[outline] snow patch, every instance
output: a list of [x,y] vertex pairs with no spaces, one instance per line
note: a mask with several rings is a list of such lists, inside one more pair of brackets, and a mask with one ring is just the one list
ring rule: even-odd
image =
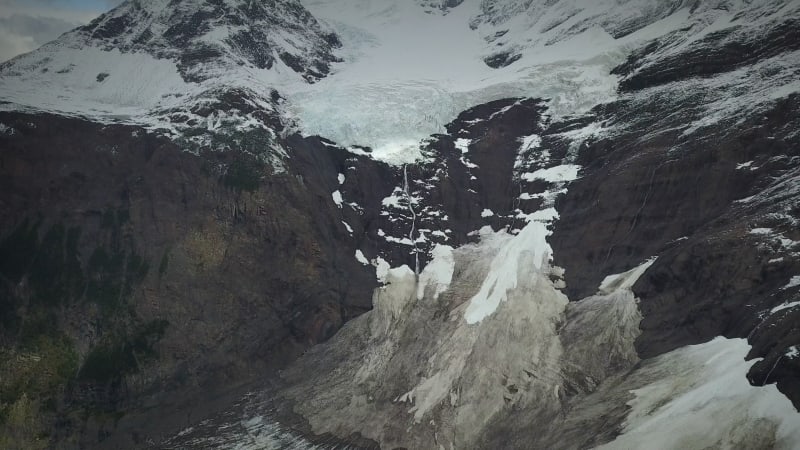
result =
[[[323,1],[309,0],[303,3],[314,16],[329,23],[341,38],[343,46],[338,53],[347,63],[334,64],[332,74],[312,85],[293,84],[282,88],[304,134],[325,136],[344,145],[366,145],[376,150],[390,142],[419,142],[432,134],[445,132],[444,125],[456,118],[459,113],[473,106],[508,97],[529,97],[548,98],[553,116],[582,113],[599,104],[616,99],[618,77],[610,74],[611,69],[623,62],[627,50],[647,38],[667,32],[671,27],[644,30],[616,40],[598,26],[585,27],[580,33],[567,30],[575,23],[568,21],[540,36],[531,30],[531,24],[514,21],[516,31],[506,36],[519,42],[522,59],[509,66],[495,69],[484,63],[484,58],[498,47],[487,43],[486,38],[499,30],[473,26],[481,10],[480,1],[467,1],[443,14],[429,14],[412,1],[367,2],[359,0]],[[390,162],[412,159],[398,151]],[[406,150],[416,155],[415,149],[405,145]]]
[[[517,278],[520,271],[527,274],[531,271],[541,271],[548,263],[552,250],[545,238],[551,233],[547,228],[546,224],[539,221],[531,221],[516,236],[512,236],[502,231],[498,232],[488,240],[484,226],[481,239],[489,245],[497,246],[498,252],[491,262],[489,272],[484,280],[478,293],[471,298],[465,312],[465,319],[468,324],[475,324],[494,313],[500,303],[506,300],[508,291],[513,290],[517,285]],[[522,265],[531,261],[533,266]]]
[[455,148],[459,150],[463,153],[467,153],[469,149],[468,147],[472,141],[471,139],[461,138],[459,138],[455,140],[454,144]]
[[378,282],[385,283],[390,272],[391,267],[387,261],[378,256],[373,264],[376,268],[376,275]]
[[739,170],[747,168],[751,168],[751,170],[753,170],[751,167],[754,162],[754,161],[751,160],[744,163],[737,164],[736,169]]
[[777,306],[773,308],[770,312],[770,314],[774,314],[780,311],[781,311],[794,308],[800,306],[800,301],[797,301],[793,302],[787,302]]
[[520,153],[523,152],[540,147],[542,140],[539,135],[533,134],[533,135],[521,137],[519,140],[521,144],[519,151]]
[[551,223],[560,217],[555,208],[550,207],[534,212],[535,213],[526,214],[520,211],[519,212],[516,217],[524,220],[528,222],[537,222],[542,223],[546,225]]
[[335,190],[331,195],[334,202],[339,208],[342,208],[343,200],[342,195],[339,190]]
[[345,221],[341,221],[341,222],[345,227],[347,230],[351,235],[353,234],[353,230],[351,226],[346,222]]
[[382,205],[385,207],[391,207],[401,209],[407,209],[407,206],[403,204],[409,200],[415,200],[416,198],[408,196],[401,187],[395,187],[392,194],[382,200]]
[[408,237],[404,237],[400,238],[391,236],[384,236],[384,238],[387,242],[391,242],[403,245],[412,246],[414,246],[414,242],[409,238]]
[[[175,93],[187,95],[196,94],[207,88],[185,82],[181,77],[174,62],[164,59],[158,59],[145,53],[123,53],[116,49],[108,51],[96,47],[71,48],[51,42],[35,52],[24,55],[15,60],[14,70],[27,71],[20,76],[11,76],[6,72],[0,81],[0,100],[33,107],[50,112],[72,114],[78,113],[111,118],[145,116],[152,108],[165,109],[179,105],[182,101]],[[98,82],[98,73],[108,74],[102,82]]]
[[481,213],[481,217],[485,218],[494,216],[494,212],[492,210],[488,209],[483,209],[483,211]]
[[372,152],[368,154],[371,158],[393,165],[399,165],[412,164],[424,158],[421,152],[420,140],[400,139],[398,140],[379,140]]
[[680,348],[647,362],[642,370],[650,375],[653,381],[641,388],[631,391],[637,397],[628,403],[631,408],[621,434],[613,441],[597,448],[604,449],[638,448],[678,449],[695,448],[759,448],[766,442],[771,442],[776,449],[795,449],[800,441],[800,416],[786,397],[773,385],[758,387],[750,385],[746,376],[750,367],[761,359],[744,360],[750,348],[745,339],[729,339],[718,337],[707,343]]
[[538,170],[532,173],[524,173],[520,175],[521,179],[528,181],[541,180],[554,183],[573,181],[578,178],[578,172],[582,166],[570,164],[566,164],[545,169]]
[[638,266],[630,270],[620,274],[615,274],[606,276],[599,287],[599,292],[602,294],[610,294],[617,291],[624,290],[630,290],[632,287],[646,271],[656,261],[657,257],[653,257]]
[[339,185],[342,185],[345,181],[345,175],[341,173],[339,173],[337,178]]
[[796,275],[798,276],[793,276],[789,281],[782,289],[789,289],[798,286],[800,286],[800,275]]
[[6,125],[2,123],[0,123],[0,134],[4,134],[11,135],[15,134],[16,130],[12,127]]
[[355,257],[358,262],[365,266],[370,264],[368,260],[360,249],[355,250]]
[[439,295],[448,289],[452,280],[455,265],[452,247],[444,245],[436,245],[431,252],[431,260],[421,273],[419,279],[417,293],[417,299],[422,300],[425,294],[425,289],[430,286],[434,288],[433,298],[438,299]]

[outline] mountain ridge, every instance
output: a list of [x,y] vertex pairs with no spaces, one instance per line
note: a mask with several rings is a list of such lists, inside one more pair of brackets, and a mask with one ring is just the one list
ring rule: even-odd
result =
[[798,248],[799,52],[793,32],[800,1],[634,2],[527,1],[380,2],[311,0],[170,2],[133,0],[49,45],[0,65],[0,250],[0,337],[3,426],[15,427],[2,444],[35,447],[43,443],[104,448],[240,446],[246,448],[295,445],[432,448],[616,448],[645,445],[655,429],[664,448],[752,445],[754,435],[780,449],[797,445],[800,359],[797,352]]

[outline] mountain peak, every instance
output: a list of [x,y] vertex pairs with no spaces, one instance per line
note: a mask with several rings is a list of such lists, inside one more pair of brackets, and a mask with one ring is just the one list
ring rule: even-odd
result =
[[275,0],[259,1],[237,0],[130,0],[62,38],[79,47],[98,47],[108,50],[117,49],[123,52],[145,52],[157,58],[175,60],[183,80],[197,82],[216,76],[214,68],[224,68],[233,65],[270,69],[280,60],[310,83],[324,77],[329,71],[329,64],[338,60],[331,52],[341,44],[333,32],[324,29],[310,13],[296,0]]
[[274,90],[283,85],[304,85],[318,81],[329,73],[331,63],[339,61],[333,52],[342,45],[338,36],[319,22],[296,0],[129,0],[89,23],[30,53],[22,55],[0,65],[0,98],[6,109],[43,111],[72,116],[89,117],[104,123],[136,123],[177,137],[184,130],[202,125],[207,131],[201,135],[196,132],[186,139],[198,145],[208,145],[211,136],[223,129],[249,130],[255,128],[282,129],[275,112],[281,107],[281,97]]

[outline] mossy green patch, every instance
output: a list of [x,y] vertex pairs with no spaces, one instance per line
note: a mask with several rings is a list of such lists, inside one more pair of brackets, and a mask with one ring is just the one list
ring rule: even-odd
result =
[[263,164],[257,161],[243,158],[234,161],[229,165],[223,178],[223,182],[226,187],[232,188],[238,191],[244,191],[253,192],[257,190],[260,184],[261,177],[263,170]]
[[[101,216],[99,226],[88,241],[94,248],[86,258],[87,242],[80,229],[58,221],[49,225],[41,218],[23,220],[14,231],[0,241],[0,343],[0,397],[0,448],[35,448],[50,443],[47,434],[57,417],[65,418],[74,407],[82,407],[93,401],[78,397],[68,400],[64,393],[78,381],[92,383],[119,379],[125,375],[138,372],[143,365],[158,357],[154,346],[163,336],[167,326],[166,320],[140,324],[131,297],[150,272],[150,261],[136,251],[130,231],[130,214],[127,208],[108,208]],[[79,356],[61,324],[62,317],[73,317],[88,314],[102,336],[101,344],[90,350],[83,364],[79,366]],[[100,313],[96,315],[83,301],[97,305]]]
[[70,339],[56,331],[31,337],[18,349],[0,349],[0,406],[0,410],[13,404],[24,395],[51,407],[56,404],[56,397],[64,386],[76,376],[78,365],[78,356]]

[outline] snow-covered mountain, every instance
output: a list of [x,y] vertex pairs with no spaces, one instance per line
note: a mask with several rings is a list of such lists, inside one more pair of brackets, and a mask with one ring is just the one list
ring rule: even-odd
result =
[[236,1],[204,2],[127,1],[108,13],[29,54],[20,56],[2,65],[2,101],[11,103],[5,108],[34,110],[87,118],[104,123],[125,123],[141,125],[171,134],[174,140],[192,134],[189,144],[193,147],[218,145],[219,130],[245,132],[255,128],[274,130],[282,120],[277,114],[281,101],[274,88],[287,83],[312,83],[328,74],[332,62],[339,60],[332,52],[341,45],[336,35],[322,26],[296,1],[260,2]]
[[[274,90],[289,100],[289,117],[298,120],[300,132],[325,136],[341,144],[368,146],[385,159],[410,162],[417,156],[418,143],[471,106],[513,96],[549,98],[555,115],[579,114],[616,98],[620,74],[625,77],[622,87],[635,87],[641,74],[658,67],[693,65],[700,75],[715,71],[713,62],[701,65],[702,50],[713,45],[735,66],[738,52],[745,63],[770,57],[770,48],[739,51],[738,43],[752,41],[766,29],[774,30],[779,52],[796,49],[792,17],[798,7],[792,2],[711,2],[695,5],[650,0],[587,2],[570,0],[548,3],[518,1],[417,4],[413,2],[348,0],[343,2],[309,1],[304,6],[296,2],[128,2],[39,50],[2,65],[3,101],[22,107],[174,130],[180,134],[184,123],[208,122],[211,130],[228,121],[231,127],[251,127],[262,121],[247,109],[209,119],[203,113],[236,87],[244,102],[271,113],[276,108]],[[785,73],[767,87],[781,94],[790,91],[791,73]],[[638,59],[621,65],[636,50]],[[669,80],[669,71],[659,76]]]
[[[403,448],[800,448],[799,274],[800,66],[800,1],[522,0],[407,1],[403,0],[140,0],[129,1],[40,49],[0,65],[0,188],[1,304],[11,317],[0,329],[2,349],[16,358],[0,368],[7,380],[21,379],[53,348],[67,347],[76,360],[57,380],[16,387],[1,411],[29,411],[27,429],[90,447]],[[51,317],[56,329],[34,345],[24,339],[41,317]],[[45,401],[60,405],[43,415]]]

